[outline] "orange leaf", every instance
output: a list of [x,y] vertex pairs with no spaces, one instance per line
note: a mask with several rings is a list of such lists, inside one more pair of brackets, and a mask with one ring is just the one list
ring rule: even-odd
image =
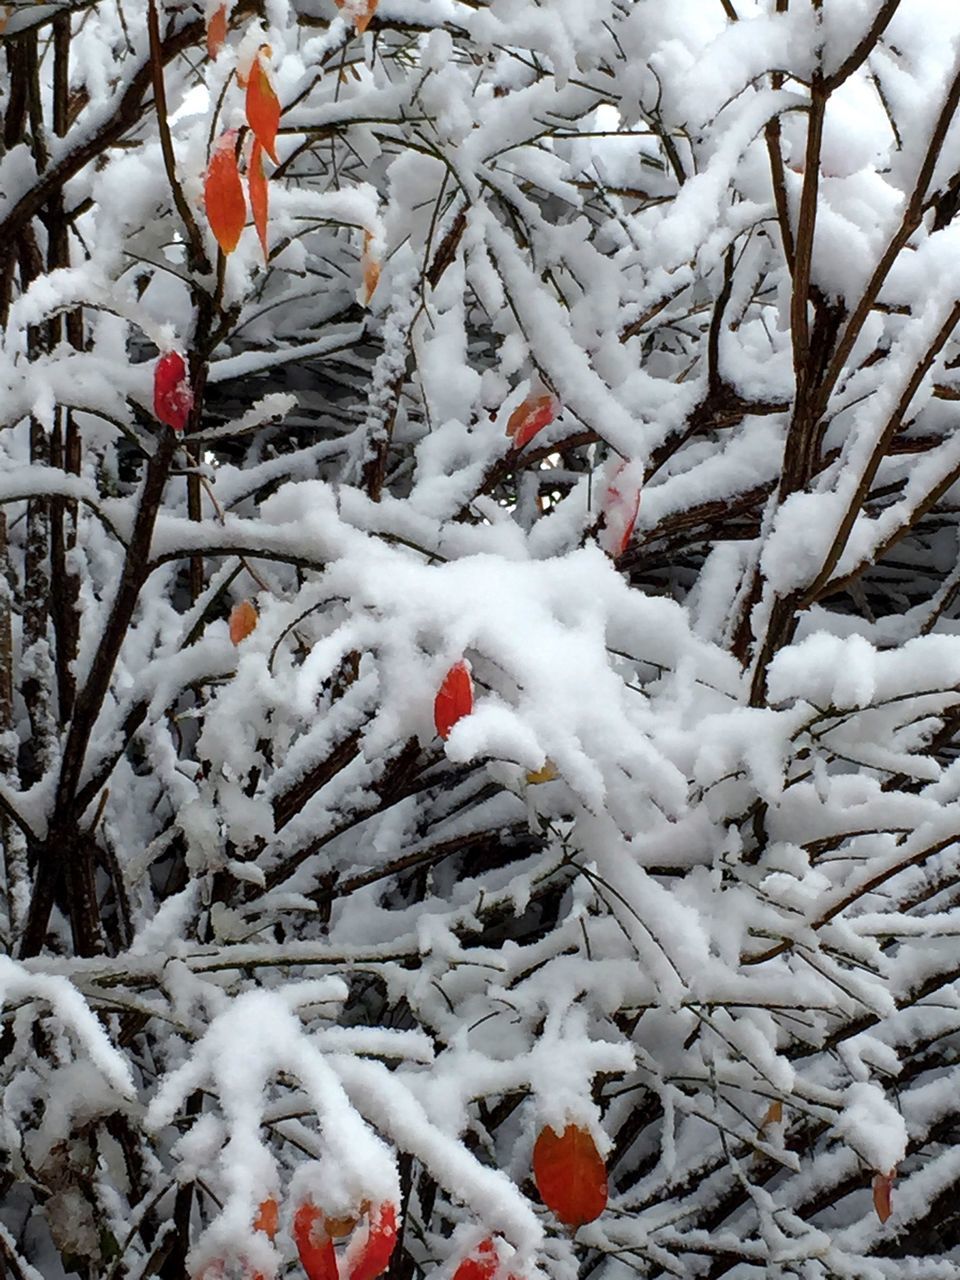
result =
[[378,0],[367,0],[365,12],[356,14],[354,19],[356,32],[361,35],[366,29],[375,13],[377,8]]
[[[279,1207],[275,1198],[271,1196],[263,1200],[259,1206],[257,1215],[254,1221],[254,1229],[265,1233],[272,1242],[279,1228]],[[232,624],[234,614],[246,604],[253,611],[253,607],[249,602],[245,601],[235,607],[231,619],[231,639],[233,639]],[[254,610],[254,617],[253,625],[248,629],[252,630],[256,623],[256,615]],[[235,639],[233,643],[239,643]]]
[[[757,1139],[764,1142],[773,1136],[768,1132],[771,1126],[781,1125],[783,1118],[783,1103],[778,1099],[771,1102],[757,1128]],[[763,1158],[759,1149],[754,1152],[754,1159],[759,1160]]]
[[293,1234],[301,1262],[308,1280],[339,1280],[336,1255],[332,1241],[326,1231],[322,1212],[313,1203],[304,1203],[299,1206],[294,1215]]
[[768,1126],[781,1123],[783,1118],[783,1105],[781,1100],[774,1100],[769,1106],[760,1124],[758,1132],[762,1135]]
[[397,1240],[396,1208],[389,1200],[370,1212],[365,1240],[355,1250],[352,1244],[348,1249],[349,1271],[349,1280],[375,1280],[387,1269]]
[[364,247],[361,261],[363,280],[363,286],[360,292],[360,304],[367,307],[378,285],[381,272],[381,265],[379,259],[372,251],[373,236],[368,232],[364,232]]
[[544,1202],[564,1224],[576,1227],[594,1220],[603,1212],[607,1203],[607,1177],[605,1164],[589,1132],[572,1123],[559,1135],[550,1127],[543,1128],[536,1141],[532,1157],[533,1172],[538,1190]]
[[251,65],[246,94],[246,114],[248,123],[257,140],[274,162],[278,163],[275,142],[281,111],[280,105],[262,61],[259,52]]
[[236,131],[231,130],[223,135],[213,151],[206,174],[204,190],[207,216],[210,227],[223,253],[230,253],[236,248],[246,219],[246,207],[236,157]]
[[263,168],[262,150],[260,142],[255,139],[253,144],[248,172],[248,186],[250,203],[257,232],[263,251],[265,263],[269,261],[268,240],[268,193],[267,180]]
[[339,1240],[350,1235],[355,1229],[358,1223],[358,1217],[349,1215],[339,1218],[324,1217],[324,1229],[331,1238]]
[[513,410],[508,420],[506,434],[513,439],[513,449],[520,450],[544,427],[553,421],[559,410],[559,403],[553,395],[548,393],[527,398]]
[[268,58],[272,58],[272,46],[265,43],[260,46],[256,52],[252,54],[248,53],[238,60],[235,71],[236,79],[240,88],[246,89],[248,82],[253,62],[262,55]]
[[436,696],[434,710],[435,726],[440,737],[446,740],[455,724],[463,717],[469,715],[473,708],[473,684],[468,664],[462,660],[452,666],[445,677]]
[[872,1186],[873,1194],[873,1204],[879,1220],[883,1224],[888,1220],[892,1213],[892,1184],[897,1170],[893,1169],[886,1173],[875,1173]]
[[358,34],[362,34],[367,28],[377,9],[378,0],[336,0],[337,8],[342,9],[346,8],[349,16],[353,18],[355,29]]
[[[237,645],[254,631],[258,622],[258,613],[252,602],[248,600],[244,600],[233,606],[229,619],[229,633],[232,644]],[[260,1215],[264,1213],[264,1206],[271,1202],[264,1201],[260,1208]],[[273,1200],[274,1211],[276,1214],[276,1202]]]
[[378,285],[381,272],[380,263],[371,258],[365,261],[363,267],[363,280],[365,300],[364,305],[368,305],[370,300]]
[[206,40],[208,54],[212,61],[216,59],[225,41],[227,33],[227,17],[225,4],[221,4],[208,18],[206,32]]

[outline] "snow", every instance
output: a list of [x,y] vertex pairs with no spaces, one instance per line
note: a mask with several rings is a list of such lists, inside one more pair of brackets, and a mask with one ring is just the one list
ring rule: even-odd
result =
[[0,999],[5,1004],[37,999],[47,1002],[53,1009],[63,1026],[70,1029],[92,1064],[103,1077],[103,1084],[121,1097],[130,1098],[136,1091],[129,1064],[110,1041],[100,1023],[68,979],[52,975],[30,974],[8,957],[0,957]]
[[837,1128],[872,1169],[885,1173],[895,1169],[906,1153],[907,1135],[903,1118],[875,1084],[860,1081],[852,1084],[848,1087],[846,1104],[837,1123]]
[[[956,892],[960,811],[956,377],[960,234],[944,191],[960,168],[960,128],[947,128],[914,224],[900,230],[960,49],[960,17],[939,0],[903,0],[864,61],[847,61],[881,10],[878,0],[633,3],[610,0],[382,0],[362,37],[337,7],[270,0],[257,19],[235,7],[227,43],[212,65],[202,48],[211,3],[166,14],[164,76],[181,207],[172,199],[149,82],[145,12],[103,4],[57,21],[70,35],[68,128],[54,130],[52,12],[38,5],[41,93],[19,124],[9,92],[0,181],[1,247],[18,246],[0,293],[0,845],[0,994],[4,1017],[0,1144],[16,1186],[0,1216],[2,1266],[19,1275],[105,1274],[154,1274],[177,1197],[191,1209],[184,1267],[193,1280],[280,1274],[294,1266],[293,1213],[306,1200],[334,1219],[397,1206],[405,1268],[447,1278],[489,1236],[502,1262],[497,1280],[650,1274],[960,1277],[952,1244],[922,1256],[957,1177]],[[272,257],[265,265],[251,225],[234,253],[204,272],[192,260],[183,206],[212,247],[201,196],[211,140],[247,124],[238,74],[264,44],[282,105],[279,166],[268,166]],[[578,1233],[567,1233],[535,1194],[530,1155],[540,1130],[586,1127],[610,1167],[610,1209]],[[172,439],[152,411],[157,352],[189,358],[202,415],[195,435]],[[475,705],[440,739],[433,703],[451,665],[471,667]],[[513,410],[537,395],[555,398],[557,414],[517,451],[506,431]],[[788,256],[804,192],[815,202],[808,297]],[[815,190],[806,171],[812,83],[829,88]],[[172,465],[146,532],[145,464],[173,444]],[[255,604],[258,626],[235,646],[226,619],[240,600]],[[890,1222],[879,1223],[870,1182],[895,1170]],[[276,1240],[253,1225],[267,1195],[281,1206]],[[359,306],[365,253],[382,267],[376,291]],[[68,215],[67,254],[50,239],[61,197]],[[68,868],[46,896],[36,889],[43,866]],[[864,296],[890,244],[894,261]],[[811,351],[793,323],[807,312]]]

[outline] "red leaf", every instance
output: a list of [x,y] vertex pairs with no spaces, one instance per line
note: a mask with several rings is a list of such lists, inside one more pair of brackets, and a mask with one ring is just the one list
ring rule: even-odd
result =
[[208,54],[212,61],[216,59],[225,41],[227,33],[227,17],[225,4],[221,4],[207,20],[206,39]]
[[[461,1261],[455,1271],[452,1280],[494,1280],[500,1266],[500,1259],[492,1237],[487,1237],[478,1244],[473,1252]],[[511,1272],[505,1280],[518,1280],[518,1277]]]
[[268,195],[267,180],[263,169],[262,150],[260,142],[255,139],[252,148],[248,176],[249,197],[255,225],[263,251],[265,263],[269,261],[268,242]]
[[207,216],[210,227],[222,251],[228,254],[236,248],[246,220],[246,207],[236,157],[236,132],[231,130],[221,137],[211,157],[207,171],[204,190]]
[[544,427],[553,421],[559,412],[560,404],[552,394],[543,394],[526,398],[511,414],[507,422],[506,434],[513,439],[513,449],[520,450]]
[[641,490],[639,484],[624,484],[619,478],[629,464],[621,463],[609,484],[602,506],[604,520],[603,547],[615,559],[623,554],[631,541],[641,501]]
[[473,708],[473,684],[468,664],[462,660],[453,665],[446,675],[436,696],[434,710],[435,726],[440,737],[446,740],[455,724],[463,717],[469,715]]
[[538,1190],[544,1202],[564,1224],[576,1227],[594,1220],[603,1212],[607,1203],[607,1178],[605,1164],[589,1132],[579,1126],[570,1124],[559,1135],[549,1126],[541,1131],[534,1146],[532,1162],[534,1176]]
[[348,1250],[349,1280],[374,1280],[386,1270],[397,1241],[396,1207],[389,1201],[370,1211],[366,1237],[355,1250],[352,1242]]
[[339,1280],[336,1255],[332,1241],[326,1231],[322,1212],[312,1203],[304,1203],[299,1206],[294,1215],[293,1234],[301,1262],[308,1280]]
[[453,1275],[453,1280],[493,1280],[499,1265],[499,1259],[492,1238],[487,1238],[478,1245],[473,1254],[467,1256],[461,1261]]
[[897,1170],[893,1169],[886,1173],[876,1173],[873,1179],[873,1204],[879,1220],[883,1224],[888,1220],[892,1213],[892,1184]]
[[[263,1200],[259,1206],[257,1215],[254,1221],[254,1230],[263,1231],[272,1242],[279,1228],[279,1207],[276,1199],[271,1196]],[[245,601],[234,608],[234,613],[245,605],[254,612],[254,620],[250,630],[256,625],[256,613],[249,601]],[[233,614],[231,614],[231,639],[233,639]]]
[[278,163],[275,142],[281,111],[280,105],[260,56],[258,52],[251,67],[247,84],[246,97],[246,113],[247,121],[257,140],[274,162]]
[[156,364],[154,374],[154,413],[157,419],[177,431],[182,431],[186,426],[193,404],[193,395],[190,387],[185,362],[179,352],[172,351],[161,355]]

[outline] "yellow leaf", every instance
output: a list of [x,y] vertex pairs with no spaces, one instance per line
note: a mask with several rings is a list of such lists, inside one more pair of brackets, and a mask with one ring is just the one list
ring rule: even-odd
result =
[[558,771],[556,766],[551,760],[547,759],[542,767],[538,770],[528,771],[526,775],[526,782],[531,785],[543,783],[556,779],[558,776]]

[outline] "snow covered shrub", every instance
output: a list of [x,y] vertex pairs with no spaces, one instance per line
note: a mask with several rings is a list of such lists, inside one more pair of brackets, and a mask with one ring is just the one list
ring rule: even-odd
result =
[[959,1277],[960,773],[960,487],[960,9],[932,0],[207,0],[0,5],[0,842],[2,846],[0,1274],[18,1277],[369,1280],[560,1280],[648,1276]]

